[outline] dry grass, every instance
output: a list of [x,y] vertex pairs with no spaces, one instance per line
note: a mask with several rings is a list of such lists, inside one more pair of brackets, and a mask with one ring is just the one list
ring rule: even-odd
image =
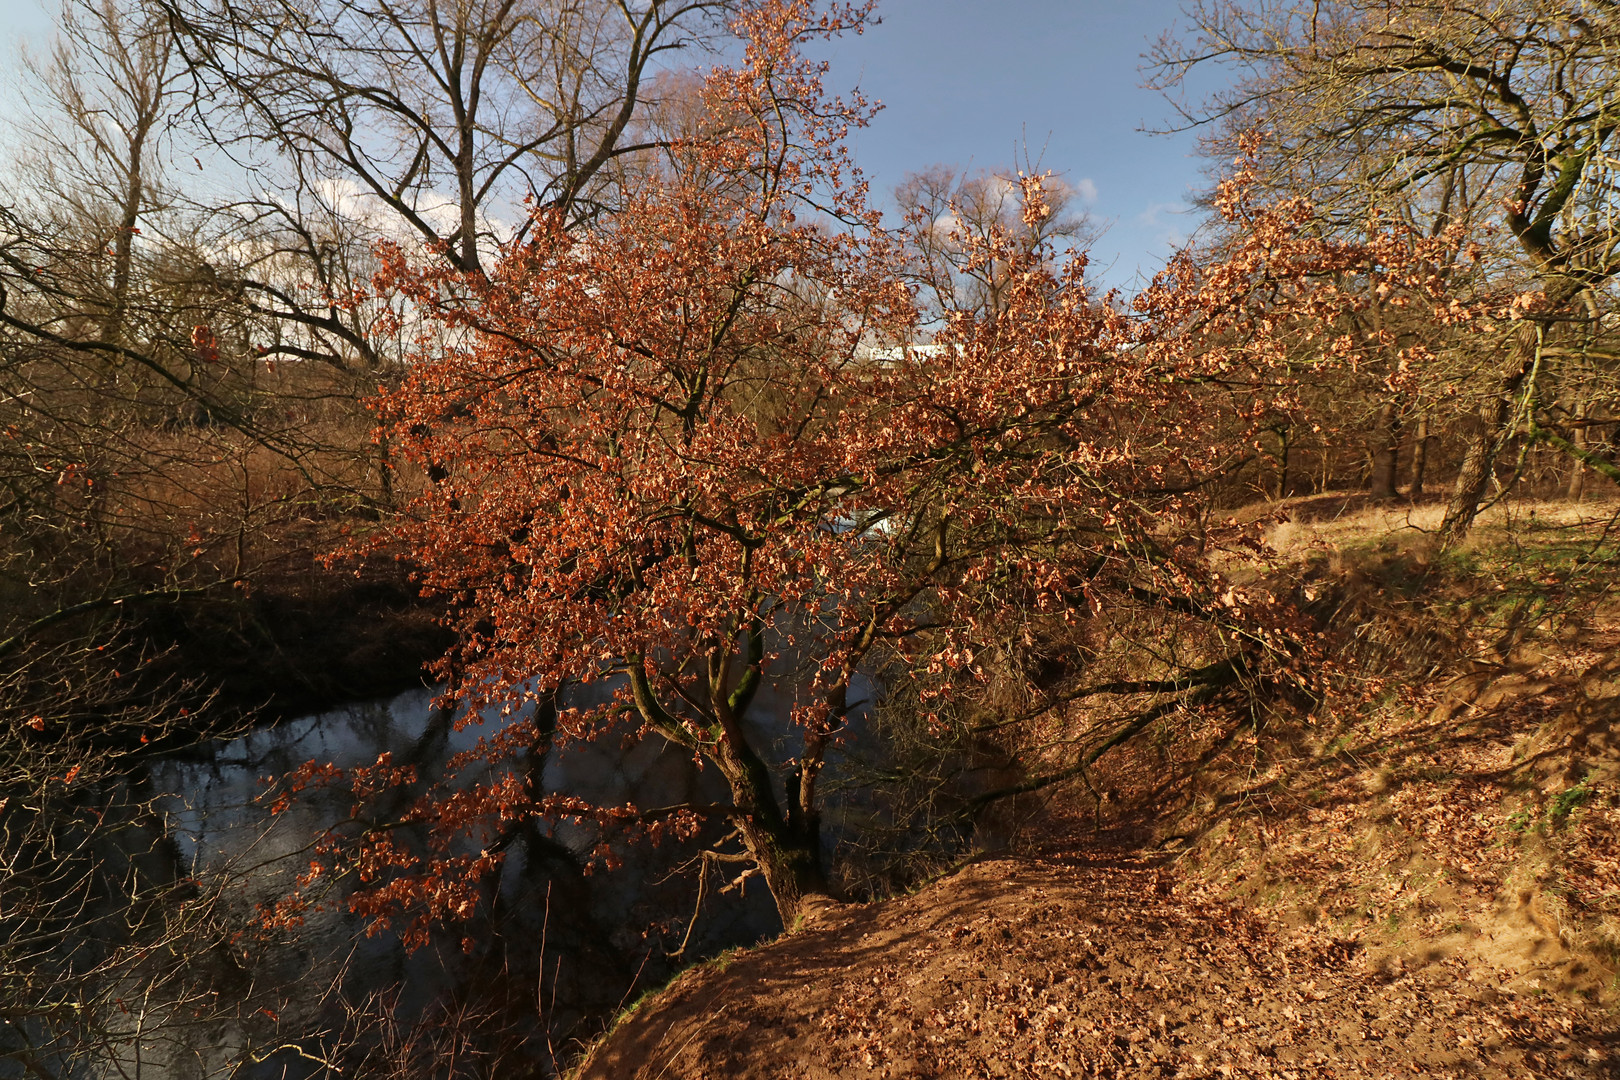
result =
[[1409,970],[1452,959],[1508,972],[1502,980],[1523,992],[1568,991],[1614,1006],[1620,992],[1620,784],[1620,576],[1614,572],[1620,541],[1620,497],[1607,493],[1580,503],[1518,499],[1492,506],[1462,549],[1437,554],[1431,540],[1444,506],[1379,506],[1360,496],[1320,496],[1250,509],[1277,555],[1269,584],[1299,596],[1336,642],[1339,688],[1310,719],[1180,748],[1181,777],[1173,784],[1137,788],[1120,815],[1151,806],[1159,842],[1181,853],[1182,863],[1236,902],[1331,938],[1356,940],[1381,962]]
[[[1256,521],[1278,519],[1264,529],[1264,538],[1281,556],[1297,558],[1308,552],[1332,549],[1344,550],[1375,543],[1418,548],[1432,546],[1445,512],[1444,502],[1406,503],[1373,503],[1362,493],[1329,493],[1249,507],[1238,519]],[[1474,550],[1553,533],[1589,534],[1620,525],[1620,494],[1608,489],[1579,501],[1532,499],[1503,500],[1485,509],[1462,549]]]

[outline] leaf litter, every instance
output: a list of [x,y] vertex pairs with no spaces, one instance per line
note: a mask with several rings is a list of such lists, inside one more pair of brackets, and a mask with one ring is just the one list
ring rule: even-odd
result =
[[1208,885],[1142,853],[1096,848],[1065,856],[983,860],[906,897],[883,904],[833,908],[808,927],[750,952],[690,971],[624,1022],[586,1059],[578,1079],[739,1080],[976,1077],[1610,1077],[1620,1064],[1620,1044],[1608,1012],[1575,998],[1503,991],[1507,973],[1449,958],[1412,970],[1373,962],[1356,941],[1335,940],[1325,926],[1290,928],[1224,902]]

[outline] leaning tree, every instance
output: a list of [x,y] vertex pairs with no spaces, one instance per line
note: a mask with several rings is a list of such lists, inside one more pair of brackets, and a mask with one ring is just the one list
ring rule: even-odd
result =
[[1616,92],[1620,87],[1620,26],[1612,5],[1594,0],[1499,0],[1472,6],[1432,0],[1342,0],[1305,4],[1274,0],[1197,0],[1186,7],[1184,32],[1168,35],[1154,52],[1154,82],[1172,93],[1187,90],[1209,67],[1232,76],[1224,89],[1181,106],[1186,126],[1206,132],[1208,146],[1223,158],[1245,130],[1268,133],[1266,179],[1280,191],[1312,198],[1331,227],[1361,229],[1373,210],[1438,236],[1456,225],[1494,254],[1492,275],[1536,294],[1502,349],[1485,344],[1430,378],[1429,399],[1454,399],[1465,441],[1463,460],[1440,532],[1444,545],[1466,536],[1495,474],[1498,459],[1513,438],[1547,441],[1583,464],[1617,476],[1613,465],[1584,447],[1591,416],[1614,405],[1614,348],[1605,341],[1616,273]]

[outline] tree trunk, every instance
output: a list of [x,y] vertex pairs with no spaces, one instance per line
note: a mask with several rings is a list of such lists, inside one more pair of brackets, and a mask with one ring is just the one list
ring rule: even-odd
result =
[[[1578,502],[1583,497],[1586,468],[1584,462],[1575,456],[1572,460],[1572,467],[1566,490],[1566,497],[1569,501]],[[1571,432],[1571,441],[1577,450],[1586,450],[1588,443],[1587,429],[1585,423],[1588,411],[1586,404],[1583,402],[1576,405],[1575,418],[1576,422]]]
[[797,769],[788,778],[785,804],[777,800],[770,771],[747,743],[722,737],[714,758],[727,780],[738,812],[733,816],[745,844],[772,895],[785,928],[791,929],[803,909],[807,897],[832,895],[822,861],[819,814],[802,812]]
[[1512,405],[1510,396],[1501,395],[1481,406],[1468,442],[1465,453],[1439,533],[1441,550],[1449,549],[1462,542],[1470,531],[1493,474],[1496,457],[1500,447],[1501,430],[1510,418]]
[[1398,409],[1395,401],[1388,401],[1379,409],[1373,430],[1373,462],[1370,486],[1370,497],[1375,500],[1391,500],[1397,497],[1398,462],[1401,445],[1402,424]]
[[1526,320],[1517,333],[1510,369],[1499,381],[1494,393],[1480,407],[1439,533],[1440,548],[1444,550],[1457,546],[1468,535],[1493,475],[1496,458],[1510,434],[1506,429],[1514,414],[1515,396],[1534,367],[1538,341],[1537,326]]
[[741,832],[750,855],[760,870],[772,895],[785,929],[792,929],[808,898],[830,896],[831,892],[822,862],[818,821],[807,828],[770,828],[756,819],[740,821]]
[[1279,440],[1279,449],[1276,457],[1277,473],[1275,500],[1280,501],[1288,495],[1290,452],[1289,430],[1286,426],[1273,429]]
[[1428,441],[1430,437],[1428,416],[1426,414],[1419,418],[1414,441],[1409,498],[1414,501],[1418,500],[1423,494],[1424,475],[1426,470]]
[[[711,666],[711,702],[714,707],[713,724],[703,728],[704,739],[695,738],[693,728],[666,710],[654,694],[640,655],[632,655],[626,668],[637,713],[673,743],[701,754],[725,778],[732,798],[724,813],[740,833],[748,854],[764,878],[785,928],[792,928],[810,896],[831,897],[821,853],[820,814],[813,808],[814,783],[801,784],[799,770],[792,771],[780,798],[775,777],[761,754],[751,745],[741,721],[753,692],[740,684],[732,688],[724,670]],[[754,634],[749,646],[751,672],[757,679],[763,657],[762,635]],[[811,751],[809,738],[800,762],[820,763],[821,755]]]
[[154,94],[152,108],[139,116],[127,149],[128,165],[119,221],[113,244],[113,271],[109,310],[102,323],[99,339],[105,342],[118,342],[123,339],[127,317],[131,284],[134,240],[146,198],[144,171],[144,147],[152,125],[157,119],[156,109],[158,102]]

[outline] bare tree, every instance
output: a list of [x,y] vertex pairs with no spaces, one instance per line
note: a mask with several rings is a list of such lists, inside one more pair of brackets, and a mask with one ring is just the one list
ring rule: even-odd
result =
[[[939,165],[907,176],[895,190],[895,200],[907,216],[904,235],[911,258],[911,275],[930,299],[931,311],[967,310],[984,314],[1002,309],[1010,262],[982,254],[987,250],[1015,250],[1021,257],[1046,246],[1063,251],[1083,249],[1095,240],[1100,230],[1081,205],[1077,190],[1058,177],[1047,177],[1046,190],[1050,215],[1034,223],[1023,220],[1019,174],[1013,170],[962,172],[951,166]],[[999,242],[1003,237],[1014,242],[1010,247]]]
[[423,0],[163,0],[198,86],[204,121],[226,147],[266,146],[285,156],[288,180],[305,193],[321,193],[330,202],[361,193],[427,246],[440,249],[462,270],[481,267],[480,241],[503,241],[522,228],[524,198],[588,213],[595,208],[591,187],[614,158],[639,148],[623,140],[639,110],[652,65],[698,39],[727,8],[726,0],[456,0],[447,4]]
[[135,246],[148,216],[165,208],[160,149],[169,125],[184,102],[183,76],[165,22],[148,9],[122,7],[113,0],[67,0],[60,11],[57,39],[46,57],[24,57],[24,69],[43,93],[29,96],[33,111],[19,124],[22,146],[12,193],[25,186],[36,211],[83,232],[85,255],[72,286],[84,315],[97,321],[99,339],[115,343],[123,337],[135,264]]

